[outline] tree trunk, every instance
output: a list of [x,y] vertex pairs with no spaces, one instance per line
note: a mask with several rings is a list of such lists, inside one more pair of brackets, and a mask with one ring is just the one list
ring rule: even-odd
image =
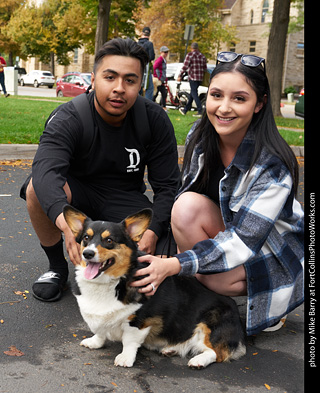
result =
[[52,75],[55,75],[55,63],[54,56],[54,52],[50,52],[50,66]]
[[13,66],[15,65],[13,59],[13,53],[11,52],[9,52],[8,61],[8,66]]
[[99,0],[98,11],[97,25],[95,41],[95,54],[96,54],[100,47],[107,41],[108,37],[109,16],[111,5],[111,1],[113,0]]
[[275,0],[274,5],[272,23],[268,43],[267,62],[266,66],[271,92],[271,103],[274,116],[281,116],[280,106],[281,100],[283,66],[286,42],[289,21],[290,5],[291,0]]

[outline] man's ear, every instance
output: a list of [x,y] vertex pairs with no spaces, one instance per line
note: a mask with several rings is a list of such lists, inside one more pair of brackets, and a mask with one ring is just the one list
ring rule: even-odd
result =
[[83,213],[73,207],[69,205],[66,205],[63,210],[63,214],[65,219],[67,223],[77,240],[78,242],[79,237],[82,233],[84,228],[84,224],[88,217]]
[[143,234],[148,228],[150,224],[152,217],[152,210],[150,209],[144,209],[133,215],[127,217],[123,222],[124,225],[130,237],[133,241],[138,242],[141,238]]

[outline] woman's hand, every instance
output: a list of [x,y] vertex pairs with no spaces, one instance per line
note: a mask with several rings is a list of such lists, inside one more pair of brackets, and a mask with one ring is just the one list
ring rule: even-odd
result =
[[135,277],[143,276],[148,275],[140,280],[132,282],[130,286],[137,287],[143,287],[139,289],[139,293],[145,293],[148,297],[154,294],[159,286],[164,280],[166,277],[174,275],[180,273],[181,267],[178,259],[174,257],[170,258],[161,258],[150,255],[146,255],[138,258],[138,262],[146,262],[150,264],[145,268],[141,269],[136,272]]

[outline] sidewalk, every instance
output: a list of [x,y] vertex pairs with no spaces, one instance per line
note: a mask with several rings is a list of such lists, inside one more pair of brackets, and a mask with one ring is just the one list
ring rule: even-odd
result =
[[[0,144],[0,160],[33,159],[37,149],[39,145],[31,144]],[[292,146],[292,149],[297,157],[304,157],[304,146]],[[179,158],[182,158],[184,155],[184,146],[179,145],[178,150]]]

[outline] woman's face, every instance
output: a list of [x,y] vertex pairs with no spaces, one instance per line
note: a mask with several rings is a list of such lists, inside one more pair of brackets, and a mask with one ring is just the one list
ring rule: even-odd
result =
[[262,103],[257,104],[257,97],[255,92],[252,87],[248,84],[244,76],[238,72],[224,72],[216,75],[211,81],[208,91],[206,106],[207,116],[222,140],[228,140],[236,143],[240,143],[244,137],[252,120],[253,114],[259,112],[263,105]]

